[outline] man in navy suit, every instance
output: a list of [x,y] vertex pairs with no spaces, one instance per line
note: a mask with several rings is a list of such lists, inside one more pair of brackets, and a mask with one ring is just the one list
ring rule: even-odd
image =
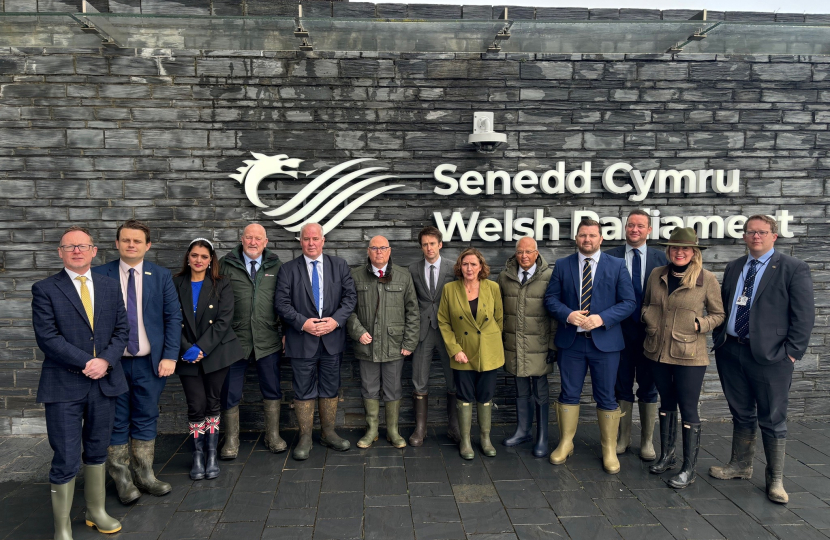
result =
[[573,441],[579,419],[579,401],[586,373],[590,367],[593,392],[600,427],[604,470],[610,474],[616,474],[621,469],[616,454],[616,439],[619,426],[620,412],[614,393],[620,351],[624,349],[625,344],[620,323],[631,315],[637,305],[631,280],[623,260],[601,253],[602,234],[600,224],[592,220],[583,220],[577,225],[576,236],[578,252],[557,261],[545,295],[545,307],[560,322],[555,336],[561,380],[561,391],[556,405],[560,437],[559,445],[550,455],[551,464],[562,464],[574,451]]
[[664,251],[647,247],[646,242],[652,231],[649,213],[636,208],[630,212],[626,221],[625,232],[626,244],[607,250],[606,254],[625,260],[626,267],[631,278],[637,304],[636,308],[629,318],[621,322],[626,347],[620,353],[620,360],[615,389],[615,394],[621,410],[620,426],[616,450],[617,454],[622,454],[627,450],[630,444],[634,396],[634,382],[636,377],[641,427],[640,458],[646,461],[654,460],[657,456],[652,442],[655,422],[657,418],[658,394],[651,370],[651,361],[643,356],[643,344],[645,340],[645,327],[640,320],[644,289],[649,276],[654,269],[668,264]]
[[724,272],[721,293],[726,315],[725,322],[713,331],[713,340],[719,378],[733,418],[732,454],[728,465],[711,467],[708,474],[719,479],[750,478],[752,474],[757,428],[761,431],[766,460],[765,480],[768,498],[775,503],[788,503],[788,497],[783,484],[786,437],[788,397],[795,364],[806,352],[815,320],[813,285],[809,266],[804,262],[776,250],[774,244],[778,237],[777,221],[766,215],[753,215],[744,223],[744,237],[749,253],[729,263]]
[[301,437],[292,455],[298,460],[308,459],[312,444],[311,436],[315,400],[319,400],[319,412],[322,431],[320,443],[339,451],[349,450],[350,442],[338,436],[334,430],[340,384],[340,366],[345,345],[346,321],[355,308],[357,297],[355,287],[348,264],[341,258],[323,254],[324,238],[321,225],[308,222],[300,231],[301,256],[281,266],[277,276],[275,307],[277,313],[285,322],[285,354],[292,360],[294,401]]
[[63,270],[34,284],[32,288],[32,320],[38,347],[45,353],[36,401],[44,403],[49,444],[55,453],[49,473],[56,539],[72,539],[70,514],[76,477],[82,458],[85,466],[86,524],[106,533],[114,533],[121,529],[121,524],[106,513],[104,504],[107,449],[112,429],[116,398],[128,390],[120,360],[129,337],[129,325],[118,281],[90,272],[90,264],[98,251],[88,230],[75,226],[65,229],[57,252],[65,265]]
[[159,497],[172,491],[171,485],[156,478],[153,471],[154,451],[159,413],[159,399],[168,377],[174,372],[179,351],[182,318],[177,293],[169,270],[145,260],[145,255],[151,247],[150,230],[145,224],[137,220],[128,220],[117,229],[115,243],[120,255],[119,259],[93,269],[94,273],[104,275],[119,281],[130,327],[129,339],[121,360],[129,390],[117,398],[114,426],[108,450],[107,469],[115,483],[121,503],[128,504],[138,499],[142,490]]

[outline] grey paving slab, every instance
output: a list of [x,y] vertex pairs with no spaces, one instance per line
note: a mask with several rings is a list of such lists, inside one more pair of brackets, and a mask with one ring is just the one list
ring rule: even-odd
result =
[[[173,492],[160,498],[144,494],[135,505],[121,505],[112,482],[107,485],[107,510],[125,525],[118,540],[258,539],[272,540],[357,539],[467,540],[546,539],[706,540],[710,539],[825,540],[830,536],[830,465],[806,463],[790,455],[784,483],[791,495],[787,506],[771,503],[764,494],[763,460],[757,455],[751,480],[722,481],[708,477],[707,467],[721,461],[708,453],[699,462],[696,483],[684,490],[669,489],[664,480],[676,471],[660,475],[649,474],[648,465],[631,452],[621,455],[622,472],[611,476],[602,471],[594,426],[587,426],[579,442],[579,459],[570,459],[563,467],[532,457],[529,447],[499,448],[496,458],[475,457],[471,462],[461,459],[456,448],[439,432],[421,448],[394,449],[385,445],[339,453],[315,445],[311,459],[296,463],[288,452],[276,455],[260,448],[261,434],[242,434],[247,450],[234,460],[220,462],[221,475],[212,481],[191,481],[188,474],[190,465],[189,442],[184,436],[165,436],[159,443],[161,457],[155,468],[159,477],[173,485]],[[48,483],[31,481],[0,483],[0,540],[50,540],[53,534]],[[84,526],[83,476],[78,479],[72,511],[75,540],[99,540],[100,534]],[[827,434],[801,430],[810,441],[791,445],[798,458],[811,462],[823,461],[821,445]],[[12,443],[0,438],[0,447],[17,449],[47,468],[49,457],[40,451],[37,440]],[[728,454],[730,430],[708,430],[707,448],[718,456]],[[10,451],[0,455],[0,468],[18,459]],[[345,437],[357,438],[360,430],[343,430]]]

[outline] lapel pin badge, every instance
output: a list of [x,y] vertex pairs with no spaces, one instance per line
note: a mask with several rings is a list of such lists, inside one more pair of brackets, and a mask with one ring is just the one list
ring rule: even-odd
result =
[[152,273],[150,272],[145,271],[144,274],[147,275],[152,275]]

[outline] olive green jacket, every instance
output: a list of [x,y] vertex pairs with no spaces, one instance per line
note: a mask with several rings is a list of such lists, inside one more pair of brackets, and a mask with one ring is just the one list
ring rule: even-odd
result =
[[504,312],[504,329],[503,336],[505,359],[505,371],[519,377],[543,376],[553,372],[553,363],[547,363],[549,351],[557,349],[553,341],[559,321],[549,315],[544,303],[545,295],[553,270],[539,253],[536,260],[536,268],[534,273],[525,284],[521,284],[520,268],[515,256],[508,259],[505,268],[499,275],[497,280],[501,292]]
[[[391,259],[387,266],[387,271],[383,278],[376,277],[370,263],[350,270],[357,294],[357,304],[353,313],[348,317],[346,328],[353,342],[355,356],[358,360],[377,362],[387,362],[402,359],[401,349],[413,352],[419,343],[420,319],[418,301],[414,285],[409,271],[405,268],[392,264]],[[358,341],[365,332],[372,336],[372,342],[364,346]]]
[[229,278],[233,290],[235,307],[232,327],[242,346],[244,354],[243,358],[248,358],[253,350],[257,360],[283,349],[280,322],[276,314],[274,301],[277,274],[282,263],[276,254],[265,248],[255,282],[251,280],[249,271],[246,269],[241,244],[220,259],[220,273]]
[[[721,297],[720,286],[715,275],[706,270],[702,270],[694,286],[690,288],[682,284],[669,296],[667,278],[670,266],[664,266],[653,269],[646,286],[641,314],[642,321],[646,326],[646,338],[644,344],[644,355],[651,360],[669,364],[693,366],[705,366],[709,364],[706,339],[706,334],[710,332],[724,321],[725,315]],[[695,321],[699,321],[700,331],[695,330]]]
[[[438,313],[439,326],[448,354],[452,359],[450,363],[452,369],[476,371],[480,372],[493,370],[504,365],[505,357],[502,339],[503,323],[503,306],[498,284],[486,278],[480,282],[477,316],[473,318],[463,281],[459,280],[448,283],[444,286]],[[460,350],[464,352],[470,362],[462,364],[455,361],[454,357]]]

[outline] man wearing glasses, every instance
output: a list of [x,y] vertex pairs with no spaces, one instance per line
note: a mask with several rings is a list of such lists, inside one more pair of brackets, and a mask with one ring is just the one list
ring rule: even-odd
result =
[[357,305],[347,322],[348,333],[355,342],[354,347],[355,356],[360,362],[361,390],[366,414],[367,432],[357,443],[359,448],[369,448],[378,437],[379,409],[381,396],[385,402],[386,438],[396,448],[406,447],[406,440],[398,433],[398,421],[402,391],[401,379],[404,357],[411,355],[417,345],[420,327],[418,300],[412,278],[406,268],[390,263],[391,251],[387,238],[377,235],[370,240],[368,250],[368,263],[351,271],[357,293]]
[[649,214],[643,210],[635,209],[630,212],[626,221],[625,234],[626,244],[610,249],[606,253],[612,256],[624,259],[633,284],[637,305],[630,317],[621,322],[626,348],[621,352],[615,387],[615,394],[622,412],[616,450],[617,454],[624,454],[630,445],[634,399],[634,386],[635,378],[638,386],[636,394],[641,425],[640,450],[640,458],[645,461],[650,461],[656,458],[653,442],[654,425],[657,419],[658,401],[658,393],[651,370],[651,361],[643,356],[643,344],[645,340],[645,325],[640,321],[642,304],[645,286],[653,269],[669,264],[663,251],[647,247],[646,242],[652,231]]
[[105,463],[113,425],[117,396],[129,391],[120,359],[129,340],[129,325],[119,281],[90,271],[90,265],[97,252],[89,231],[81,227],[68,227],[61,238],[58,253],[64,265],[64,270],[34,284],[32,288],[32,321],[37,343],[44,355],[37,396],[37,403],[44,403],[49,444],[54,452],[49,477],[56,538],[72,538],[71,513],[76,476],[83,460],[84,466],[84,493],[86,505],[86,524],[106,533],[115,533],[121,529],[120,522],[108,515],[105,509]]
[[777,221],[765,215],[752,215],[744,224],[744,238],[749,254],[729,263],[724,272],[721,295],[726,313],[726,322],[714,330],[713,337],[718,373],[733,419],[732,453],[728,465],[710,467],[709,474],[718,479],[751,478],[757,429],[760,425],[766,460],[766,492],[770,501],[787,504],[788,498],[783,483],[788,398],[795,362],[805,355],[815,319],[813,288],[809,267],[806,263],[774,249],[777,233]]

